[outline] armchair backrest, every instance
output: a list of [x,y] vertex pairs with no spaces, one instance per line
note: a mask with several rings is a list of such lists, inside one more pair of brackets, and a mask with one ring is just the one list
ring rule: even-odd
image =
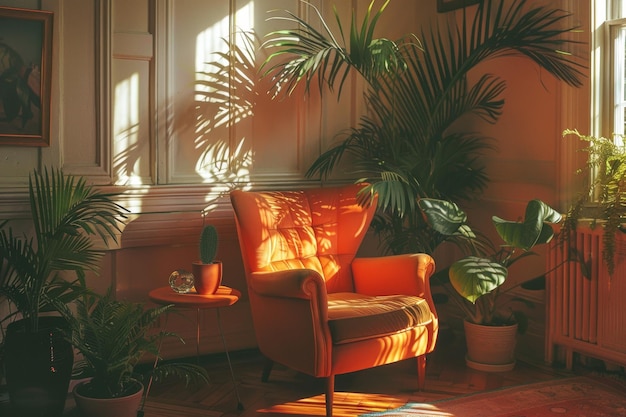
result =
[[349,186],[308,189],[299,191],[246,192],[238,190],[231,192],[231,200],[235,213],[244,266],[247,274],[258,271],[274,271],[297,268],[304,268],[316,271],[324,278],[329,293],[354,290],[350,265],[369,227],[376,209],[375,199],[371,205],[361,206],[357,201],[357,193],[365,185],[347,185]]

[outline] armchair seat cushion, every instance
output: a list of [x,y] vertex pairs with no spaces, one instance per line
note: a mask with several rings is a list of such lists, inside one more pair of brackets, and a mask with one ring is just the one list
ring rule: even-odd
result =
[[384,336],[397,333],[420,326],[424,326],[431,323],[433,319],[433,315],[427,301],[421,297],[408,295],[396,295],[374,296],[345,292],[328,294],[328,312],[329,326],[332,334],[333,344],[340,344]]

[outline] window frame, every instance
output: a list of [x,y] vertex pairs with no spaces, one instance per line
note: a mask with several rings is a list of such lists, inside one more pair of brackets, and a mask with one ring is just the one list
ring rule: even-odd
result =
[[[599,70],[606,76],[601,77],[601,90],[603,94],[603,101],[607,107],[603,113],[607,116],[603,127],[599,131],[606,137],[612,137],[621,142],[621,135],[626,133],[624,127],[626,120],[626,89],[624,83],[626,75],[626,18],[621,18],[604,21],[606,37],[603,47],[604,49],[604,56],[608,59],[601,61],[609,63],[605,65],[597,64],[606,67]],[[619,60],[618,54],[621,49],[623,56]],[[619,122],[621,114],[621,123]]]

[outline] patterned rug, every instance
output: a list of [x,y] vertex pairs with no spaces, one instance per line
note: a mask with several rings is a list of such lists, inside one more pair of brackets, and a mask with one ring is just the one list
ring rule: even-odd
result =
[[575,417],[626,417],[626,385],[621,381],[604,378],[588,376],[567,378],[519,386],[481,393],[468,395],[429,403],[412,403],[396,409],[384,412],[365,414],[360,417],[386,416],[443,417],[556,417],[564,416]]

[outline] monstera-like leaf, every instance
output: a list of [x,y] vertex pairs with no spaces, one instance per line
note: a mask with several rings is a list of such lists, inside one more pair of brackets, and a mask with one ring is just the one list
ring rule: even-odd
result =
[[454,202],[439,199],[423,198],[418,201],[419,207],[426,218],[428,224],[437,232],[447,236],[460,233],[467,237],[474,237],[473,231],[466,226],[467,216]]
[[530,200],[527,205],[523,222],[506,221],[494,215],[492,219],[496,229],[501,238],[510,246],[520,248],[528,251],[538,244],[544,244],[550,242],[554,234],[552,227],[548,223],[557,223],[561,221],[562,215],[540,200]]
[[421,198],[418,205],[424,214],[424,218],[431,228],[452,240],[460,238],[467,240],[468,244],[464,247],[470,250],[469,255],[451,265],[447,271],[449,280],[454,292],[470,302],[458,304],[473,323],[490,324],[497,322],[506,314],[507,320],[522,313],[514,310],[505,312],[498,303],[499,295],[537,277],[524,278],[516,277],[516,281],[511,285],[507,285],[505,290],[496,291],[507,280],[509,268],[512,264],[536,254],[530,250],[537,245],[548,243],[555,235],[550,223],[559,223],[562,215],[540,200],[531,200],[527,205],[523,221],[509,221],[493,216],[493,223],[503,242],[497,245],[492,242],[488,244],[480,240],[486,235],[471,230],[468,224],[466,215],[456,204],[443,200]]
[[492,291],[504,283],[508,274],[507,268],[499,263],[483,258],[473,256],[469,256],[456,262],[450,267],[449,274],[450,282],[456,291],[464,298],[473,303],[482,296]]

